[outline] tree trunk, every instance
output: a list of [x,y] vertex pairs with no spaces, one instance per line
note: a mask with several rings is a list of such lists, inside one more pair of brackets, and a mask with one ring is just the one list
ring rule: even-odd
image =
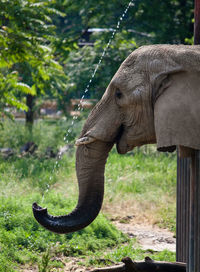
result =
[[34,101],[35,97],[29,94],[26,97],[26,104],[28,108],[28,111],[26,113],[26,125],[30,131],[32,131],[32,127],[34,122]]

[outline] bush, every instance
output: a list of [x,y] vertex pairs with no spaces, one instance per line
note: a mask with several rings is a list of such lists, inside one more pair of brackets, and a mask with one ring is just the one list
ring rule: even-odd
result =
[[44,152],[47,147],[51,147],[55,150],[61,146],[65,145],[64,139],[67,133],[67,141],[68,143],[72,142],[73,143],[76,137],[79,135],[83,125],[84,120],[74,122],[74,124],[72,127],[72,119],[65,120],[61,120],[55,121],[51,121],[39,120],[35,122],[32,134],[30,134],[30,131],[25,127],[24,122],[7,120],[3,121],[3,129],[0,130],[0,141],[1,147],[6,147],[13,148],[17,151],[26,143],[29,141],[33,141],[38,147],[39,152]]

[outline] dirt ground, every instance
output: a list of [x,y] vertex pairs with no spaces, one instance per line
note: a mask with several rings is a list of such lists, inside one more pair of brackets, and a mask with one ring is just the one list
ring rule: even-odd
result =
[[114,222],[114,223],[118,229],[119,229],[124,233],[129,234],[127,235],[131,238],[136,238],[142,249],[146,250],[150,249],[154,251],[162,251],[166,249],[172,252],[176,252],[176,240],[175,238],[171,232],[165,229],[160,229],[159,227],[151,225],[148,225],[134,224],[130,222],[125,224],[126,223],[121,223],[117,221],[118,222]]

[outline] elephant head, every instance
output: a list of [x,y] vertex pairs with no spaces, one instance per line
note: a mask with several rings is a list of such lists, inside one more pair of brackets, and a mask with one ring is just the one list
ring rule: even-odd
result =
[[34,217],[46,228],[54,232],[61,233],[66,233],[79,230],[91,223],[97,216],[101,208],[104,191],[104,170],[108,154],[114,144],[116,143],[118,153],[123,154],[131,150],[135,147],[151,143],[157,143],[158,150],[163,151],[172,151],[179,145],[193,148],[200,149],[200,46],[168,45],[154,45],[142,47],[136,50],[123,62],[111,81],[100,101],[91,112],[76,143],[77,147],[76,158],[76,169],[79,186],[79,199],[76,208],[69,214],[64,216],[54,217],[47,213],[47,209],[43,209],[34,202],[33,207]]

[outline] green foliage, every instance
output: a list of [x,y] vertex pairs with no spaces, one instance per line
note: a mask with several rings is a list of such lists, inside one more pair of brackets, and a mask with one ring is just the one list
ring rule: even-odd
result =
[[[136,40],[138,44],[145,43],[184,43],[185,38],[191,38],[193,34],[193,14],[194,2],[191,0],[169,0],[163,1],[153,0],[135,0],[131,5],[127,15],[123,18],[122,27],[123,30],[129,30],[131,38]],[[55,2],[55,7],[60,10],[64,10],[66,15],[63,17],[57,18],[56,24],[58,25],[58,29],[62,30],[63,38],[63,46],[67,44],[67,40],[66,37],[70,37],[76,42],[80,36],[82,40],[87,39],[85,31],[89,28],[115,28],[120,17],[123,13],[129,3],[129,0],[123,1],[118,0],[112,1],[104,1],[106,0],[96,1],[75,0],[63,1],[60,0]]]
[[28,110],[28,109],[23,100],[24,95],[29,94],[34,95],[38,95],[47,93],[52,95],[64,91],[66,77],[61,66],[54,56],[55,50],[54,42],[55,42],[57,38],[55,34],[55,27],[52,22],[52,16],[57,15],[62,16],[62,13],[51,7],[50,2],[45,0],[40,0],[37,2],[34,0],[29,1],[25,0],[18,0],[10,1],[6,0],[0,2],[0,22],[1,26],[0,31],[0,46],[1,50],[0,73],[1,80],[0,85],[1,98],[0,99],[0,111],[3,112],[6,104],[24,110]]
[[[39,226],[32,214],[31,206],[34,201],[48,208],[49,213],[56,215],[69,213],[76,205],[78,191],[75,174],[75,160],[73,155],[68,154],[56,163],[56,159],[45,159],[42,152],[45,148],[53,143],[58,147],[61,143],[65,123],[60,121],[50,123],[43,121],[43,123],[37,122],[34,127],[33,136],[38,145],[39,153],[34,155],[20,158],[15,156],[6,160],[0,158],[0,246],[0,271],[15,271],[17,264],[37,263],[40,270],[44,271],[62,265],[53,261],[52,257],[63,255],[67,257],[74,256],[85,256],[85,264],[99,266],[119,261],[123,257],[128,255],[137,261],[147,255],[157,260],[174,260],[174,254],[166,251],[159,253],[146,252],[140,249],[135,240],[130,242],[128,238],[120,232],[101,213],[93,223],[83,230],[72,234],[62,235],[53,234]],[[106,167],[106,190],[104,205],[115,205],[118,210],[119,199],[129,200],[133,199],[142,205],[145,201],[158,207],[157,224],[175,230],[175,178],[176,173],[175,169],[176,159],[174,155],[156,154],[155,147],[151,146],[147,149],[143,148],[133,153],[122,156],[116,154],[115,149],[111,152]],[[25,138],[20,142],[24,127],[22,122],[11,126],[11,122],[7,122],[0,134],[0,141],[4,141],[4,146],[12,146],[15,150],[19,149]],[[77,129],[81,128],[82,124],[77,121]],[[58,126],[63,127],[57,135]],[[166,201],[162,202],[167,197]]]
[[[65,235],[64,236],[53,234],[41,228],[33,217],[31,209],[31,204],[34,200],[38,201],[40,197],[39,194],[32,194],[31,192],[26,195],[14,197],[5,197],[1,196],[0,219],[1,232],[0,237],[1,244],[3,245],[3,249],[10,248],[8,251],[10,255],[8,260],[17,262],[23,264],[25,260],[30,261],[37,256],[37,252],[43,252],[47,250],[48,246],[55,247],[56,244],[56,254],[62,253],[66,256],[76,256],[83,255],[108,247],[112,247],[119,243],[127,240],[127,238],[118,231],[102,216],[87,228],[77,233]],[[44,204],[49,207],[50,212],[57,214],[69,212],[75,205],[74,201],[67,200],[62,196],[51,192],[45,195]],[[44,255],[42,267],[44,267],[44,262],[48,265],[47,259],[48,256]],[[32,254],[29,256],[28,251]]]
[[[86,41],[86,30],[93,27],[110,28],[115,28],[118,20],[127,6],[129,1],[85,1],[59,0],[55,1],[39,0],[1,0],[0,5],[0,112],[11,117],[9,113],[3,109],[8,105],[23,110],[27,110],[25,98],[26,94],[49,97],[57,97],[61,103],[68,102],[70,97],[81,97],[108,41],[111,33],[95,34],[91,35],[89,39],[94,42],[94,47],[88,47],[78,48],[78,40]],[[1,146],[12,147],[18,152],[20,147],[26,142],[32,140],[38,145],[38,152],[32,157],[20,158],[16,156],[5,161],[1,157],[0,176],[1,183],[0,210],[0,271],[16,271],[16,264],[24,264],[30,262],[38,262],[38,254],[43,253],[40,270],[44,271],[49,269],[50,259],[48,248],[53,248],[55,254],[63,254],[67,256],[78,256],[88,254],[95,256],[89,260],[91,264],[101,263],[102,250],[128,240],[101,214],[94,223],[84,230],[75,234],[60,236],[48,232],[40,227],[33,218],[31,210],[32,202],[37,201],[49,207],[50,212],[57,214],[69,212],[75,206],[77,195],[73,184],[68,179],[75,179],[74,156],[63,157],[57,164],[55,159],[48,160],[44,158],[45,149],[50,146],[56,149],[63,144],[63,138],[70,125],[62,121],[58,123],[37,123],[31,136],[20,124],[8,123],[0,133]],[[156,1],[136,0],[125,17],[122,26],[123,30],[116,35],[90,88],[91,92],[88,97],[99,98],[118,67],[125,57],[139,45],[151,43],[192,43],[193,27],[193,1],[179,0]],[[119,198],[129,197],[141,202],[146,201],[156,206],[160,206],[157,224],[175,231],[175,205],[172,200],[175,196],[175,156],[156,155],[154,153],[147,154],[141,150],[137,152],[120,157],[113,151],[110,155],[106,169],[106,177],[107,181],[105,202],[117,202]],[[143,258],[147,253],[143,251],[134,244],[128,243],[105,256],[106,262],[110,260],[117,261],[127,255],[135,259]],[[174,254],[165,251],[152,256],[161,260],[174,261]],[[78,123],[70,135],[69,141],[73,141],[76,136],[80,131],[82,124]],[[163,202],[163,196],[167,196],[170,202]]]
[[[87,33],[88,28],[99,28],[112,29],[116,28],[117,23],[130,1],[97,1],[76,1],[18,0],[11,1],[5,0],[0,2],[0,46],[1,50],[0,75],[2,79],[0,83],[0,111],[2,112],[6,104],[27,111],[24,98],[27,92],[38,96],[53,97],[57,98],[63,110],[71,97],[81,98],[105,46],[110,38],[111,33],[106,31],[101,34],[91,34]],[[124,58],[138,46],[151,43],[191,43],[193,32],[193,1],[180,0],[154,1],[137,0],[132,3],[128,12],[121,23],[119,31],[111,45],[98,72],[95,77],[91,86],[91,92],[87,97],[96,98],[101,97],[103,91]],[[87,41],[94,42],[94,48],[78,48],[79,41]]]
[[118,246],[116,249],[105,254],[103,257],[99,254],[98,253],[94,256],[88,259],[88,261],[87,261],[89,265],[97,266],[113,265],[113,262],[117,263],[121,262],[122,258],[129,256],[132,260],[137,260],[139,261],[144,260],[145,257],[148,256],[154,260],[159,261],[164,261],[175,262],[176,257],[174,252],[169,252],[171,251],[164,250],[161,252],[154,252],[150,250],[142,250],[134,240],[132,240],[127,244]]
[[3,122],[3,126],[0,132],[0,139],[1,147],[8,147],[13,148],[18,151],[23,145],[29,141],[33,141],[38,147],[38,152],[44,152],[47,147],[51,147],[55,150],[64,145],[64,138],[67,132],[67,131],[71,130],[68,134],[68,139],[67,139],[69,143],[74,143],[76,137],[80,134],[83,124],[83,120],[75,123],[73,127],[71,125],[72,119],[63,119],[56,121],[52,120],[43,120],[35,122],[33,133],[31,134],[25,129],[23,121],[15,121],[6,120]]
[[151,34],[152,37],[151,40],[154,43],[184,43],[186,38],[191,38],[193,35],[193,24],[192,20],[194,16],[193,12],[194,8],[194,2],[191,0],[172,0],[160,1],[156,0],[150,1],[151,0],[139,1],[139,0],[135,2],[135,5],[132,10],[132,18],[134,18],[134,28],[140,32],[145,32]]
[[[112,30],[116,28],[117,22],[130,1],[117,1],[111,2],[102,0],[102,1],[86,1],[81,1],[58,1],[54,4],[57,9],[61,9],[61,2],[66,15],[63,17],[57,17],[55,23],[62,34],[61,41],[60,50],[66,51],[61,56],[66,56],[67,51],[67,58],[63,59],[65,72],[68,76],[65,95],[60,97],[62,100],[67,102],[71,98],[81,98],[90,80],[103,51],[107,44],[111,36]],[[156,1],[158,0],[148,1],[138,0],[131,4],[128,12],[121,22],[121,26],[100,66],[90,87],[90,92],[85,95],[86,98],[100,98],[105,90],[106,87],[121,63],[134,49],[141,45],[156,43],[190,43],[193,33],[193,1],[179,0]],[[75,46],[79,41],[95,43],[93,47],[80,47]],[[101,32],[87,33],[88,28],[98,28],[107,29],[107,31]],[[69,47],[70,42],[74,42],[74,48],[70,52]]]
[[[41,228],[33,217],[31,207],[32,203],[36,201],[48,207],[51,214],[62,214],[69,213],[75,206],[77,197],[74,189],[74,185],[66,180],[74,175],[74,156],[68,154],[56,163],[56,159],[46,159],[38,155],[20,158],[14,157],[7,160],[0,158],[0,177],[1,181],[0,188],[1,193],[0,198],[0,238],[1,248],[0,257],[2,260],[2,266],[6,270],[6,263],[15,264],[17,263],[22,264],[29,262],[38,262],[38,252],[45,252],[39,266],[41,271],[48,271],[49,267],[59,264],[53,264],[49,261],[48,248],[52,248],[58,255],[62,253],[66,256],[74,256],[85,255],[104,248],[116,246],[116,244],[127,240],[127,238],[118,231],[104,216],[100,215],[96,221],[85,229],[77,233],[65,235],[59,235],[53,234]],[[58,127],[54,124],[45,123],[44,127],[39,126],[35,133],[36,139],[44,138],[47,147],[55,137],[55,133]],[[12,135],[20,133],[16,139],[20,138],[21,132],[19,127],[23,128],[23,124],[19,124],[15,127],[8,123],[4,125],[5,129],[4,134],[1,139],[9,135],[11,135],[6,144],[12,143],[14,149],[14,142],[12,142]],[[63,191],[55,190],[52,188],[60,187],[63,182],[67,184],[67,198]],[[44,143],[40,140],[38,148],[42,151]],[[47,126],[49,132],[50,128],[54,128],[53,132],[46,137],[47,133]],[[17,145],[16,150],[20,145],[20,141],[16,140]]]
[[0,72],[1,75],[0,80],[0,111],[5,113],[5,115],[10,113],[5,111],[4,110],[5,105],[9,105],[18,109],[25,110],[27,110],[27,106],[21,101],[15,96],[20,92],[26,94],[30,94],[35,95],[35,91],[28,86],[28,85],[21,82],[18,82],[18,77],[17,79],[18,74],[17,72],[7,73],[7,71],[2,69],[2,73]]
[[[107,44],[108,35],[94,34],[93,38],[96,42],[94,43],[94,47],[89,47],[87,46],[80,48],[76,51],[71,51],[65,63],[65,73],[69,76],[69,80],[67,82],[67,95],[65,99],[68,99],[68,97],[81,97],[84,93],[84,91],[88,83],[89,82],[103,52],[103,51]],[[134,39],[130,39],[128,34],[125,30],[121,33],[118,33],[113,41],[104,58],[94,78],[90,87],[90,92],[85,96],[92,98],[100,98],[104,92],[106,87],[120,65],[127,56],[137,47],[136,43]],[[105,65],[108,63],[110,65]]]
[[43,253],[42,257],[41,264],[39,264],[39,272],[50,272],[49,264],[51,256],[50,255],[50,249],[49,247],[45,253]]

